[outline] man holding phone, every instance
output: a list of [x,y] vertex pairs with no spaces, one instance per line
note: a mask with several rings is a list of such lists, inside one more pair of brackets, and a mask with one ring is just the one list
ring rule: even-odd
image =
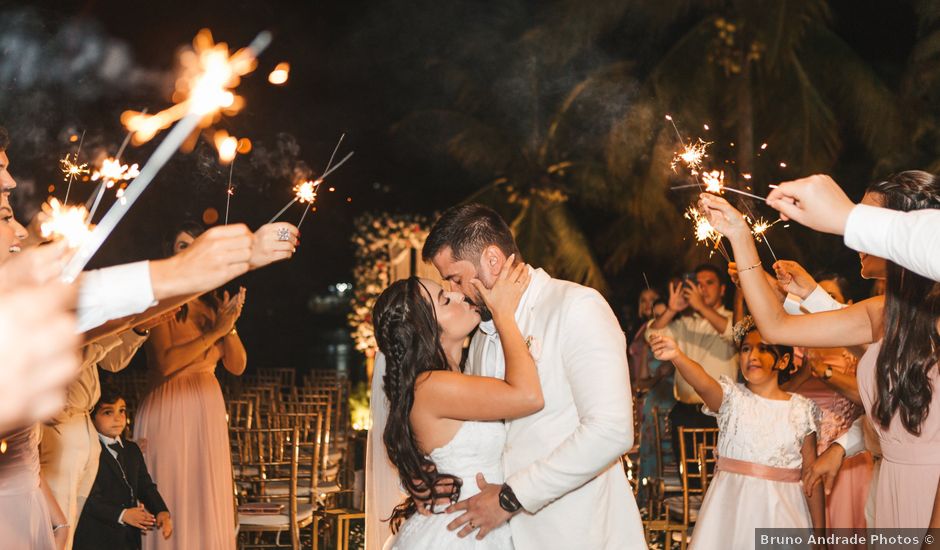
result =
[[[736,351],[732,337],[732,313],[722,304],[726,289],[721,271],[713,264],[702,264],[691,273],[685,275],[681,281],[670,283],[670,292],[667,312],[651,321],[645,335],[647,342],[654,334],[664,334],[674,339],[685,354],[703,366],[707,373],[717,381],[723,374],[733,380],[737,379],[738,366],[735,360]],[[677,403],[669,415],[672,428],[673,446],[677,464],[680,460],[679,428],[717,427],[716,419],[701,412],[703,400],[677,371],[675,378],[674,391]]]

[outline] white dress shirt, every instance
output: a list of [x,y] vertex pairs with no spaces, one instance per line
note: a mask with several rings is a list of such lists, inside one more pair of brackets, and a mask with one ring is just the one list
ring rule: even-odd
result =
[[[674,339],[684,354],[703,367],[707,374],[717,381],[722,375],[736,381],[739,368],[736,359],[737,351],[733,343],[732,333],[733,329],[732,313],[723,306],[714,309],[723,317],[727,319],[725,330],[719,333],[707,318],[697,313],[674,318],[664,329],[653,329],[652,325],[656,320],[651,320],[645,333],[647,343],[653,335],[664,334]],[[677,370],[675,374],[674,395],[678,401],[687,404],[702,404],[703,400]]]
[[[115,443],[121,444],[122,449],[124,446],[119,435],[117,438],[111,438],[99,432],[98,435],[99,439],[105,446],[110,454],[117,460],[117,452],[109,446]],[[124,525],[123,519],[126,509],[122,510],[118,518],[118,523]]]
[[77,333],[83,333],[109,321],[142,312],[156,303],[153,292],[148,261],[141,261],[82,273],[79,282],[80,286],[78,300],[77,323]]
[[845,244],[852,249],[889,260],[920,275],[940,282],[940,210],[928,209],[905,212],[859,204],[851,212],[846,223],[844,239]]

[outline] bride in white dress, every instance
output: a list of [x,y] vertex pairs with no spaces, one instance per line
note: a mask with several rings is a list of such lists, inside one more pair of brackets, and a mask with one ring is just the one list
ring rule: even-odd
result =
[[448,504],[469,498],[479,491],[475,475],[482,473],[488,483],[503,483],[501,460],[506,434],[501,420],[529,415],[541,409],[544,404],[536,366],[513,315],[529,281],[529,267],[521,263],[514,268],[510,257],[492,290],[476,284],[497,327],[506,360],[506,380],[462,374],[460,367],[463,343],[480,321],[480,315],[459,292],[447,292],[432,281],[413,277],[393,283],[378,299],[373,311],[377,342],[387,361],[383,384],[390,405],[383,437],[389,458],[398,470],[403,489],[434,504],[420,514],[413,499],[406,499],[393,511],[385,511],[397,533],[384,547],[393,550],[454,549],[509,550],[513,548],[508,523],[490,532],[477,532],[462,539],[447,527],[460,513],[446,514]]

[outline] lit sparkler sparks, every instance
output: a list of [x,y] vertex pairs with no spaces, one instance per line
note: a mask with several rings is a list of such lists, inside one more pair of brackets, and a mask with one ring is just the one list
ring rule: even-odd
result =
[[683,151],[675,153],[671,165],[672,170],[677,172],[677,167],[680,163],[685,165],[693,174],[697,174],[701,167],[703,160],[706,155],[707,148],[712,142],[705,142],[700,137],[696,143],[683,144]]
[[64,175],[64,181],[70,181],[79,176],[89,174],[88,163],[78,163],[78,153],[74,154],[67,154],[60,162],[61,169]]
[[705,191],[716,194],[722,194],[724,187],[724,171],[713,170],[711,171],[702,173],[702,181],[705,185]]
[[124,112],[121,120],[133,134],[134,143],[143,143],[151,139],[161,130],[179,121],[163,140],[143,167],[133,186],[127,188],[121,200],[111,208],[65,268],[62,278],[67,282],[73,281],[89,261],[160,170],[197,127],[210,125],[220,113],[235,114],[244,102],[231,91],[239,84],[241,76],[248,73],[255,67],[257,55],[267,47],[271,40],[270,32],[261,32],[249,46],[230,55],[225,43],[214,44],[210,31],[202,29],[193,41],[193,50],[184,52],[179,58],[183,69],[174,96],[175,105],[152,116],[138,112]]
[[289,77],[290,68],[290,64],[286,62],[282,62],[277,64],[274,70],[268,75],[268,80],[271,84],[280,85],[286,83]]
[[92,181],[102,180],[107,188],[111,188],[117,183],[121,181],[129,181],[139,176],[140,172],[136,163],[131,165],[123,164],[116,158],[110,157],[103,160],[101,167],[94,172],[91,178]]
[[160,131],[167,128],[187,115],[200,115],[199,126],[205,127],[211,124],[220,112],[229,115],[237,113],[243,105],[243,99],[230,91],[239,85],[240,77],[252,71],[256,65],[256,54],[270,42],[270,34],[262,33],[250,47],[241,49],[230,56],[227,43],[215,43],[209,29],[201,29],[193,41],[193,50],[184,52],[180,57],[182,71],[176,82],[176,90],[172,99],[178,103],[153,115],[128,110],[122,114],[121,121],[134,135],[134,143],[139,145],[150,140]]
[[87,221],[87,211],[84,206],[68,206],[53,197],[42,208],[48,219],[41,224],[41,233],[44,238],[61,238],[66,240],[70,249],[80,246],[87,240],[91,233],[91,229]]
[[[340,137],[321,176],[315,180],[304,181],[294,186],[295,197],[280,210],[268,223],[272,223],[278,219],[288,208],[298,201],[307,204],[304,212],[297,225],[298,229],[303,222],[312,204],[315,200],[317,196],[317,192],[326,177],[343,165],[347,160],[353,156],[354,152],[349,153],[334,166],[333,161],[338,150],[345,136],[345,132]],[[331,186],[330,191],[334,190]]]
[[755,222],[750,216],[745,216],[745,219],[751,227],[751,231],[756,241],[765,243],[775,262],[778,260],[766,234],[767,230],[783,220],[779,219],[771,223],[763,218],[758,218]]
[[693,222],[693,231],[696,241],[704,243],[708,243],[712,251],[719,250],[723,257],[730,262],[730,258],[721,241],[723,235],[713,227],[706,216],[694,206],[689,206],[686,210],[685,217]]

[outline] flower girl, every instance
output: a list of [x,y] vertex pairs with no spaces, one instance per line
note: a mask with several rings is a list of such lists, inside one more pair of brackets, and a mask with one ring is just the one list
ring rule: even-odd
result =
[[801,490],[801,468],[809,468],[816,459],[816,441],[820,412],[814,402],[802,396],[785,392],[777,384],[790,373],[791,352],[789,348],[769,344],[763,341],[752,319],[748,316],[734,327],[734,340],[739,349],[740,371],[747,383],[738,384],[724,376],[718,381],[711,378],[701,366],[687,357],[668,336],[655,336],[650,340],[656,359],[672,361],[683,377],[694,387],[705,403],[703,412],[717,417],[719,429],[716,472],[703,501],[692,537],[691,549],[731,548],[736,549],[755,548],[755,528],[813,528],[819,536],[825,533],[824,499],[821,490],[808,500]]

